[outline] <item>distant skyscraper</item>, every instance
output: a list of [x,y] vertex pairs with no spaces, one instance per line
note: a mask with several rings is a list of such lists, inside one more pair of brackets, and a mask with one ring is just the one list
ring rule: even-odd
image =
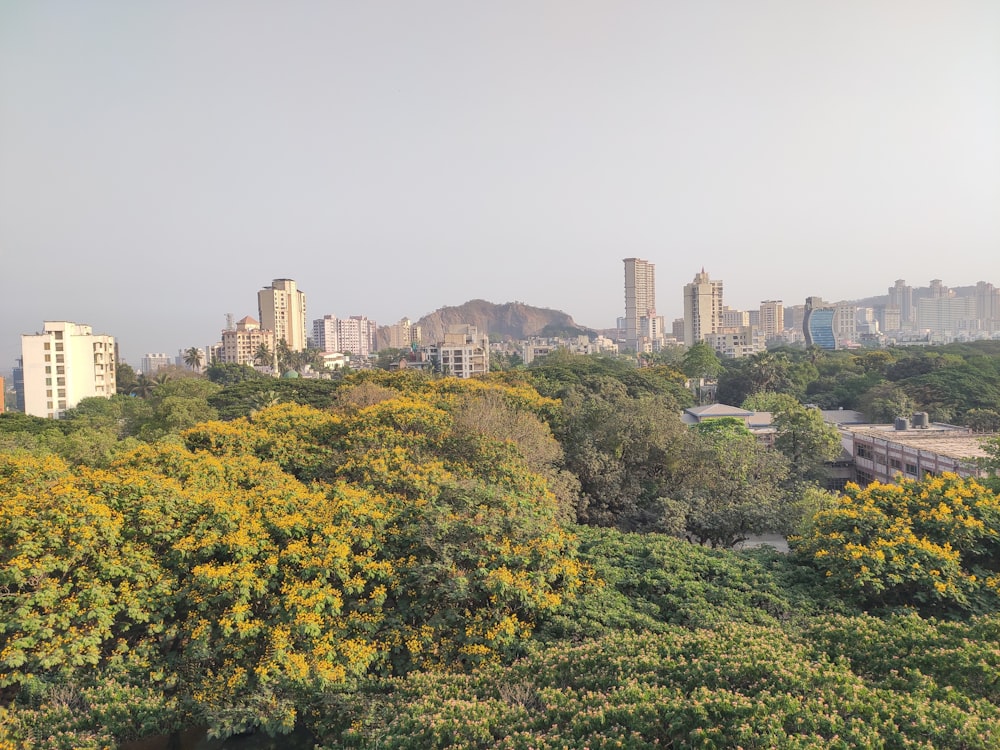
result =
[[688,347],[701,342],[707,334],[721,332],[723,325],[723,282],[720,280],[712,281],[704,269],[695,275],[693,282],[684,286],[684,342]]
[[307,347],[306,311],[306,298],[304,293],[298,290],[294,281],[290,279],[275,279],[270,287],[266,287],[258,292],[259,324],[262,329],[273,331],[276,343],[284,340],[290,351],[301,351]]
[[88,397],[110,397],[116,393],[115,343],[113,336],[93,334],[91,326],[63,321],[45,321],[43,333],[21,335],[24,388],[24,407],[27,414],[43,417],[61,417],[65,410],[76,406],[81,399]]
[[624,258],[625,274],[625,334],[626,346],[638,352],[643,350],[642,341],[644,327],[648,332],[653,326],[649,321],[656,317],[655,306],[655,266],[647,261],[636,258]]
[[900,323],[907,326],[915,321],[915,312],[912,287],[906,285],[905,280],[897,279],[893,286],[888,289],[888,307],[898,310]]

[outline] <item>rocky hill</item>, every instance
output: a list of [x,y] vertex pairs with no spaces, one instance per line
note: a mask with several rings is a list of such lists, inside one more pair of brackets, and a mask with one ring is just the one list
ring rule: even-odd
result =
[[[497,304],[482,300],[472,300],[458,306],[443,307],[422,317],[417,323],[422,329],[422,334],[424,342],[439,340],[450,325],[468,324],[476,326],[480,332],[488,333],[492,338],[521,340],[533,336],[564,336],[595,333],[590,329],[578,326],[569,315],[561,311],[535,307],[518,302]],[[379,346],[388,346],[388,330],[379,328]]]

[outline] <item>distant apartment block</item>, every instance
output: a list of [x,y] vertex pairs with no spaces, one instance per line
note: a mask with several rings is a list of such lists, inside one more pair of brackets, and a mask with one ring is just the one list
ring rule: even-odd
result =
[[[222,340],[220,358],[222,363],[230,364],[272,366],[276,352],[276,343],[274,331],[262,328],[258,321],[249,316],[245,316],[235,324],[235,328],[222,331]],[[262,347],[266,348],[270,357],[266,362],[257,355],[263,353]]]
[[76,406],[81,399],[89,397],[110,397],[116,393],[115,339],[109,335],[93,334],[92,326],[64,321],[45,321],[42,333],[22,334],[21,339],[24,386],[24,409],[27,414],[41,417],[58,418],[68,409]]
[[284,340],[290,351],[301,351],[307,347],[306,295],[297,288],[296,282],[290,279],[274,279],[271,286],[261,289],[258,293],[259,324],[262,329],[273,331],[276,343]]
[[703,341],[709,346],[721,357],[735,359],[749,356],[766,350],[766,338],[761,330],[750,326],[742,326],[735,328],[728,328],[720,332],[705,334]]
[[487,335],[479,333],[477,327],[470,325],[451,325],[444,336],[444,340],[421,348],[425,358],[434,363],[441,373],[461,378],[468,378],[489,373],[489,340]]
[[585,355],[594,354],[617,354],[619,350],[618,344],[607,337],[601,336],[595,337],[592,341],[586,334],[569,338],[557,337],[548,338],[540,337],[533,337],[520,343],[520,354],[525,365],[531,364],[535,360],[558,350],[562,350],[575,354]]
[[143,355],[140,361],[140,372],[148,376],[154,374],[158,369],[172,365],[171,357],[165,353],[148,353]]
[[415,346],[419,347],[422,339],[422,330],[420,326],[414,324],[407,318],[403,318],[398,322],[389,326],[388,327],[389,348],[402,349],[410,349]]
[[364,316],[352,316],[348,318],[338,318],[332,314],[313,321],[313,345],[324,353],[341,352],[351,354],[357,357],[369,357],[377,350],[377,323]]
[[781,300],[765,300],[760,303],[758,316],[758,326],[765,338],[769,338],[779,336],[783,331],[785,327],[784,314],[784,308]]
[[724,306],[722,314],[722,330],[747,327],[751,326],[750,315],[748,311],[737,310]]
[[688,347],[704,341],[706,335],[719,332],[723,327],[723,282],[719,280],[711,280],[703,268],[701,272],[697,273],[692,282],[684,286],[683,294],[684,316],[684,342]]

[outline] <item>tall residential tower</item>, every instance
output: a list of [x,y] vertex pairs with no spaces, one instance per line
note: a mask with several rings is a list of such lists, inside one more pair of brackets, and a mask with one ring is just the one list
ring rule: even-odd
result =
[[270,287],[266,287],[258,292],[259,324],[261,329],[273,331],[276,344],[284,340],[290,351],[301,351],[307,347],[306,309],[306,295],[297,289],[295,281],[288,279],[275,279]]
[[723,282],[719,280],[711,281],[704,268],[694,276],[693,282],[684,286],[684,343],[689,347],[704,340],[706,335],[720,332],[723,326]]
[[[654,333],[656,326],[654,264],[638,258],[625,258],[624,262],[625,268],[625,338],[626,346],[637,352],[643,351],[644,328],[647,335]],[[662,330],[658,333],[662,338]]]

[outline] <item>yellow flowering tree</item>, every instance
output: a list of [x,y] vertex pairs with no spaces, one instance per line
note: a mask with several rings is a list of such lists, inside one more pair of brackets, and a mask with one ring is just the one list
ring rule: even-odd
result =
[[830,583],[861,604],[873,607],[911,606],[932,614],[953,611],[986,612],[1000,608],[1000,498],[978,482],[947,473],[919,480],[905,480],[898,484],[874,483],[863,489],[850,484],[835,506],[818,512],[800,537],[790,539],[796,557],[818,568]]

